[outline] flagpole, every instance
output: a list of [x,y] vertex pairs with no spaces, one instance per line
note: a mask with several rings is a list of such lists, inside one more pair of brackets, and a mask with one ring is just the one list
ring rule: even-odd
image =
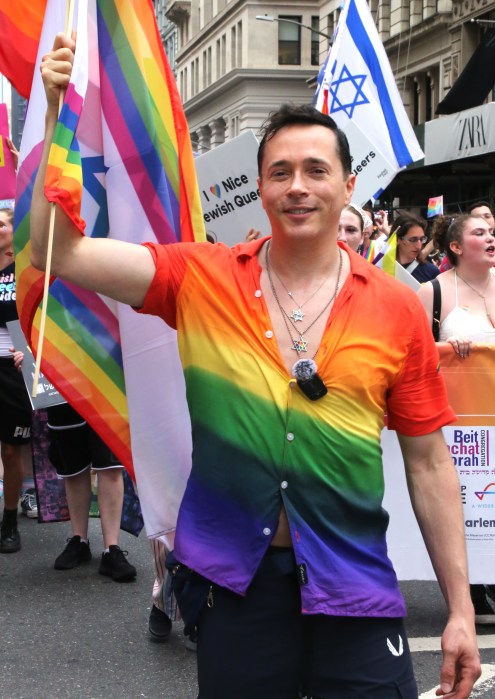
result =
[[[32,392],[31,394],[33,398],[37,396],[44,338],[51,271],[56,206],[55,202],[51,202],[50,209],[49,229],[48,236],[46,261],[43,296],[42,302],[39,334],[33,383]],[[66,5],[65,24],[64,31],[66,35],[72,27],[74,14],[74,0],[67,0]],[[64,96],[64,92],[62,89],[59,96],[58,114],[60,114],[63,104]]]

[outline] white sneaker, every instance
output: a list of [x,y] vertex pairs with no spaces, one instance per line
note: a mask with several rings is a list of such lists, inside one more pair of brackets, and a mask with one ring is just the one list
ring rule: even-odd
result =
[[23,494],[21,498],[21,509],[23,514],[30,518],[38,518],[38,509],[35,490],[34,487],[26,490]]

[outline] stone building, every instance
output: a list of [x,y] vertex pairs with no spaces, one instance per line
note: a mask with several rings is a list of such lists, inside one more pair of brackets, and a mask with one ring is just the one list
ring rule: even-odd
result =
[[[310,102],[313,97],[318,70],[324,60],[341,11],[342,0],[318,0],[302,2],[297,0],[163,0],[165,16],[177,26],[176,75],[195,150],[203,153],[248,129],[257,130],[268,112],[285,101]],[[408,115],[424,148],[429,145],[428,134],[439,103],[449,91],[478,46],[484,33],[495,28],[495,0],[368,0],[386,50]],[[384,195],[386,202],[399,201],[402,206],[422,206],[425,197],[443,194],[458,205],[481,196],[494,198],[495,118],[487,119],[493,105],[484,104],[475,118],[486,122],[483,145],[459,154],[453,144],[451,151],[439,155],[432,152],[430,165],[427,158],[398,175]],[[446,130],[460,129],[459,120],[443,117]],[[275,21],[259,20],[264,14]]]

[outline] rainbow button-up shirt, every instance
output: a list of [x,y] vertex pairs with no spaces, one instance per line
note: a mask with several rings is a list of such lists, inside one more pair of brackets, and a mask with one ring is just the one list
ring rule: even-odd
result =
[[456,418],[447,403],[444,382],[438,372],[438,356],[423,308],[413,292],[351,252],[351,271],[331,311],[315,362],[329,393],[315,403],[304,396],[289,375],[278,350],[260,284],[260,267],[256,256],[266,239],[229,248],[221,244],[148,245],[158,268],[141,311],[158,315],[178,331],[179,349],[185,377],[193,440],[192,470],[180,509],[175,544],[176,558],[216,583],[244,595],[276,530],[281,506],[286,510],[297,564],[305,571],[301,587],[302,613],[359,616],[403,616],[406,610],[386,547],[387,512],[382,507],[384,488],[380,435],[387,412],[389,427],[411,436],[427,434]]

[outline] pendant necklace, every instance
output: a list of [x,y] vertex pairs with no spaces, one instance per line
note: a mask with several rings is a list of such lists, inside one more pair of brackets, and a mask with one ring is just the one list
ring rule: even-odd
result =
[[454,275],[460,278],[463,283],[465,284],[477,294],[483,301],[485,313],[491,325],[493,325],[490,313],[487,307],[486,299],[485,295],[492,278],[491,272],[489,275],[489,279],[482,293],[479,291],[468,282],[454,269]]
[[[335,289],[330,299],[312,322],[311,322],[305,330],[299,329],[295,326],[293,317],[288,314],[283,307],[280,301],[273,282],[270,265],[269,256],[269,252],[271,241],[269,241],[266,248],[265,258],[267,273],[272,293],[283,318],[288,334],[291,340],[291,345],[290,349],[294,350],[300,357],[300,352],[308,352],[308,342],[304,337],[320,318],[329,307],[336,297],[340,286],[340,280],[343,264],[342,252],[339,247],[339,265]],[[291,330],[294,330],[298,338],[294,338]],[[317,350],[312,357],[316,356]]]
[[324,278],[320,285],[318,287],[302,304],[298,303],[294,297],[293,292],[289,291],[281,278],[275,269],[273,269],[273,272],[283,288],[287,294],[291,299],[298,306],[296,309],[292,309],[290,317],[294,322],[298,322],[303,320],[304,314],[302,310],[303,306],[311,300],[318,292],[322,287],[327,280],[328,276]]

